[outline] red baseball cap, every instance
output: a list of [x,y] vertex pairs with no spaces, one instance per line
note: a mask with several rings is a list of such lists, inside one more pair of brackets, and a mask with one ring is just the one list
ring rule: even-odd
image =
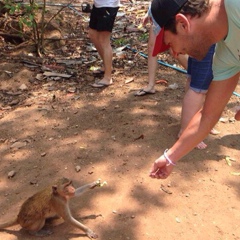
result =
[[159,53],[166,51],[170,48],[170,46],[165,44],[163,40],[164,34],[164,28],[162,28],[156,38],[153,51],[152,56],[156,56]]

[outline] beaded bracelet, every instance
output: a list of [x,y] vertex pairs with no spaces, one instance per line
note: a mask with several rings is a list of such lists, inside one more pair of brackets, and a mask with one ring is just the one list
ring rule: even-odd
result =
[[166,159],[168,163],[167,165],[171,165],[175,166],[177,165],[173,162],[172,161],[167,155],[167,153],[168,149],[167,148],[164,152],[164,154],[163,154]]

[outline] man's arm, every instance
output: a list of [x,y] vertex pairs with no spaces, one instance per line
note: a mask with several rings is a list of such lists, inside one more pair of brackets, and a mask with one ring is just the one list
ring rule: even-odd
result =
[[[166,153],[168,158],[174,163],[175,163],[188,153],[200,142],[207,136],[210,131],[218,121],[224,108],[228,102],[238,82],[239,78],[239,72],[238,74],[228,79],[221,81],[213,81],[210,86],[208,91],[204,105],[202,110],[196,113],[180,137],[172,147]],[[167,178],[174,166],[167,161],[166,156],[163,155],[155,161],[150,172],[150,177],[157,178]]]

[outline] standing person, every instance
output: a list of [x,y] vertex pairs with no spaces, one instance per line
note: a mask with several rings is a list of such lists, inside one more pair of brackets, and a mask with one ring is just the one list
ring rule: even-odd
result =
[[224,108],[228,102],[238,82],[240,74],[240,1],[232,0],[153,0],[151,7],[152,14],[157,23],[161,26],[158,42],[156,41],[155,46],[160,52],[170,46],[175,55],[181,54],[187,54],[199,60],[203,59],[206,55],[212,44],[217,43],[213,60],[213,80],[210,85],[202,110],[197,112],[174,145],[169,150],[165,150],[162,156],[155,160],[150,171],[150,177],[160,179],[164,179],[168,177],[172,171],[177,161],[192,150],[198,143],[204,139],[219,119]]
[[152,17],[152,16],[151,12],[150,7],[146,15],[143,20],[143,25],[146,25],[148,22],[149,20],[150,24],[149,32],[148,45],[148,84],[146,87],[139,90],[133,95],[138,96],[143,96],[147,94],[154,94],[155,92],[155,80],[158,62],[157,64],[157,56],[152,56],[153,51],[156,37],[158,34],[160,30],[160,28],[159,26]]
[[120,5],[120,0],[94,0],[94,4],[91,13],[90,17],[89,30],[89,36],[91,40],[95,46],[103,62],[103,66],[102,70],[104,73],[104,77],[100,80],[90,85],[96,88],[100,88],[108,86],[112,84],[112,62],[113,54],[110,40],[111,34],[116,16]]

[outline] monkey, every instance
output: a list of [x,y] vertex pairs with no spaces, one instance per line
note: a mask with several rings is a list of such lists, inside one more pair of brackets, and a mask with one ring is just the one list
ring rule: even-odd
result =
[[105,184],[100,182],[100,180],[95,181],[82,186],[76,189],[74,187],[71,180],[64,178],[60,178],[53,186],[51,185],[41,191],[36,193],[25,201],[22,205],[18,214],[15,219],[12,220],[5,223],[0,224],[0,229],[7,228],[19,224],[21,227],[29,232],[29,234],[36,236],[45,236],[53,233],[49,230],[41,229],[45,226],[45,222],[48,218],[57,217],[61,217],[65,221],[80,229],[85,232],[90,239],[95,239],[99,236],[89,228],[74,218],[71,213],[69,206],[69,199],[78,196],[82,194],[88,190],[92,189],[98,186],[99,187]]

